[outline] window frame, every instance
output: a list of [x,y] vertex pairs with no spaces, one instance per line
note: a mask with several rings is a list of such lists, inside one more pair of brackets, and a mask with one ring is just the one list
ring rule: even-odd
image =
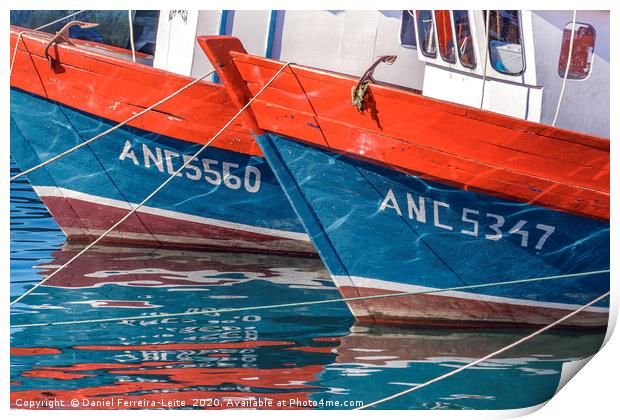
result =
[[473,65],[466,65],[463,61],[462,55],[458,43],[459,43],[454,13],[459,10],[451,10],[450,16],[451,18],[454,34],[455,46],[457,55],[459,59],[459,63],[462,67],[471,71],[475,71],[478,67],[478,63],[479,59],[478,55],[477,42],[476,38],[475,33],[472,29],[472,17],[469,10],[465,10],[467,17],[467,21],[469,28],[469,33],[471,41],[471,50],[473,55],[474,61]]
[[[452,16],[451,10],[433,10],[432,17],[435,30],[436,40],[436,48],[439,52],[439,56],[445,63],[453,65],[457,63],[457,49],[455,39],[456,39],[455,34],[454,25],[452,20]],[[442,49],[440,39],[438,23],[437,14],[439,12],[447,12],[448,22],[452,43],[453,52],[452,50],[451,60],[447,59],[442,52]]]
[[[438,51],[435,23],[434,14],[434,10],[419,10],[415,10],[416,17],[415,21],[416,33],[418,45],[419,50],[423,56],[427,58],[436,60]],[[434,48],[434,52],[432,53],[427,52],[421,39],[422,31],[421,33],[419,21],[418,12],[423,12],[425,11],[430,12],[431,23],[431,27],[433,31],[431,35]]]
[[[594,61],[594,54],[596,42],[596,28],[592,24],[581,22],[575,21],[575,28],[578,25],[586,26],[592,29],[593,33],[592,54],[592,59],[589,64],[588,73],[583,77],[578,77],[580,78],[570,76],[570,66],[568,66],[568,72],[566,75],[567,80],[584,81],[588,79],[592,73]],[[572,20],[563,26],[562,32],[559,56],[558,61],[558,74],[560,78],[564,79],[565,75],[566,67],[562,73],[560,70],[564,41],[564,34],[566,30],[570,30],[572,26],[573,22]],[[571,58],[571,64],[574,57],[574,44]],[[570,33],[568,42],[570,43]],[[568,64],[568,58],[565,65]],[[570,50],[570,44],[569,47]]]
[[[403,10],[400,24],[399,37],[399,42],[402,47],[410,49],[418,49],[418,36],[417,38],[415,11],[413,10]],[[411,23],[413,31],[413,37],[415,44],[407,44],[403,42],[403,35],[405,15],[408,15],[411,20]]]
[[504,71],[495,67],[491,59],[491,37],[486,33],[487,23],[487,19],[489,19],[490,12],[501,12],[501,10],[489,10],[488,13],[485,9],[483,12],[482,10],[484,27],[484,35],[486,39],[486,53],[488,56],[487,65],[491,67],[492,70],[500,74],[513,77],[524,75],[526,70],[526,64],[525,43],[524,45],[522,18],[521,10],[517,10],[519,34],[519,45],[521,48],[521,62],[522,64],[520,72],[514,72]]

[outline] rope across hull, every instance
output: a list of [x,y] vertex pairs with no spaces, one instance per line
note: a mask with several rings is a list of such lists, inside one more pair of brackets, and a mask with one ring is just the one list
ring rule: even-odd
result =
[[[74,40],[75,47],[61,42],[53,50],[54,67],[50,67],[45,57],[45,46],[49,41],[49,35],[30,31],[17,43],[20,28],[12,27],[10,40],[14,62],[11,77],[11,153],[20,168],[25,171],[45,162],[123,122],[127,123],[94,142],[28,174],[28,178],[56,221],[70,239],[90,242],[98,238],[175,172],[234,116],[236,110],[222,85],[199,81],[190,87],[193,79],[132,62],[130,51],[85,41]],[[197,159],[193,161],[155,198],[103,238],[101,242],[196,249],[220,249],[289,254],[314,255],[315,251],[250,133],[238,120],[230,124]],[[152,109],[148,109],[169,95],[169,99]]]
[[[256,138],[300,217],[343,296],[350,297],[451,288],[467,285],[587,272],[609,269],[609,226],[607,222],[465,190],[339,154],[330,150],[270,133]],[[361,321],[381,324],[430,325],[457,327],[544,325],[558,319],[609,290],[609,273],[598,273],[588,276],[548,280],[523,284],[511,284],[475,289],[351,301],[347,302],[354,315]],[[608,301],[589,308],[566,322],[567,327],[606,327],[608,318]]]
[[[571,314],[562,325],[576,327],[603,327],[607,324],[609,299],[600,298],[609,292],[609,139],[568,131],[427,97],[395,87],[370,84],[365,95],[363,113],[351,105],[351,90],[357,83],[352,77],[292,64],[271,84],[273,74],[284,67],[282,62],[249,55],[236,37],[198,37],[198,41],[238,106],[247,104],[259,89],[264,94],[253,102],[245,116],[267,159],[343,296],[358,319],[368,322],[415,325],[480,326],[549,325]],[[371,298],[365,296],[399,293],[399,297]],[[504,282],[500,285],[470,288],[493,282]],[[541,280],[521,283],[520,279]]]
[[[197,249],[224,249],[299,254],[313,254],[313,248],[269,167],[261,156],[220,148],[209,148],[160,194],[105,238],[104,242]],[[102,139],[28,175],[31,184],[69,239],[90,242],[123,216],[187,160],[201,145],[130,127],[122,127]],[[17,89],[11,89],[11,154],[21,168],[29,168],[54,155],[70,148],[93,134],[113,126],[113,122]]]

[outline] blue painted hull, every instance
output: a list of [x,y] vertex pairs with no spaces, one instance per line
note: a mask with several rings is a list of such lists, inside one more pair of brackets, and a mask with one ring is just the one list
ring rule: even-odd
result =
[[[312,253],[313,249],[272,172],[263,158],[220,148],[209,147],[141,210],[109,236],[109,241],[195,248],[228,248],[271,252]],[[30,182],[67,236],[74,239],[91,239],[98,236],[161,184],[198,150],[201,145],[126,126],[29,175]],[[16,89],[11,89],[11,154],[19,166],[25,170],[62,152],[111,127],[115,123]]]
[[[394,169],[339,155],[327,150],[272,134],[256,138],[337,285],[345,296],[377,295],[387,292],[432,292],[423,294],[351,302],[350,307],[359,319],[372,322],[401,324],[486,325],[544,324],[556,319],[610,290],[608,272],[583,276],[445,292],[435,292],[441,289],[605,270],[609,269],[609,223],[462,189],[423,179]],[[596,327],[607,325],[608,301],[603,301],[569,321],[566,325]]]

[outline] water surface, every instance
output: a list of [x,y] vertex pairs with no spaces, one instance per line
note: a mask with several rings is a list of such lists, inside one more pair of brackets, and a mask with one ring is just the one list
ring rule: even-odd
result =
[[[169,314],[163,317],[11,329],[11,406],[23,407],[24,402],[46,405],[59,400],[69,409],[73,400],[77,408],[223,408],[249,405],[272,408],[347,409],[369,403],[439,376],[500,348],[528,334],[530,330],[462,330],[402,329],[356,325],[344,302],[281,308],[264,308],[269,305],[336,299],[340,296],[319,260],[249,254],[211,253],[157,249],[101,246],[93,249],[11,309],[11,325]],[[385,409],[498,409],[519,408],[539,404],[552,396],[558,384],[563,363],[590,355],[598,349],[604,336],[598,333],[556,331],[541,336],[520,347],[441,382],[378,406]],[[66,243],[64,236],[25,180],[11,183],[11,300],[17,297],[80,251],[84,245]],[[206,310],[219,311],[204,315],[188,313]],[[241,309],[224,312],[225,307]]]

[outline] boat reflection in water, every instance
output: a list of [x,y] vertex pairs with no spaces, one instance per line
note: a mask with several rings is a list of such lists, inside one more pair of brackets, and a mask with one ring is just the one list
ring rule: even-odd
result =
[[[522,330],[490,330],[404,329],[375,326],[371,327],[353,326],[351,335],[339,338],[336,361],[324,370],[320,379],[334,387],[346,387],[350,377],[359,377],[358,386],[347,389],[347,397],[371,402],[399,392],[438,377],[513,343],[529,333]],[[422,409],[515,409],[529,407],[545,402],[553,396],[558,387],[564,363],[584,358],[597,352],[601,348],[604,333],[557,331],[540,335],[526,343],[446,379],[398,399],[381,404],[378,408],[387,409],[417,408]]]
[[[358,401],[368,403],[444,373],[495,350],[527,334],[523,331],[413,330],[357,327],[344,302],[284,308],[256,308],[285,303],[336,299],[340,296],[319,260],[249,254],[226,254],[154,249],[99,247],[83,255],[55,278],[13,308],[12,325],[34,323],[136,316],[144,314],[194,312],[208,309],[253,308],[240,311],[185,316],[171,315],[159,318],[11,329],[11,406],[23,407],[24,401],[40,402],[43,409],[60,400],[65,404],[59,408],[72,408],[70,400],[78,401],[75,408],[221,408],[255,406],[262,408],[350,408]],[[560,332],[543,335],[505,355],[402,398],[387,403],[378,408],[472,408],[493,409],[526,407],[540,403],[552,396],[559,382],[563,362],[588,356],[599,349],[603,336],[599,333]],[[48,274],[74,256],[81,248],[65,244],[49,263],[39,266],[41,275]]]

